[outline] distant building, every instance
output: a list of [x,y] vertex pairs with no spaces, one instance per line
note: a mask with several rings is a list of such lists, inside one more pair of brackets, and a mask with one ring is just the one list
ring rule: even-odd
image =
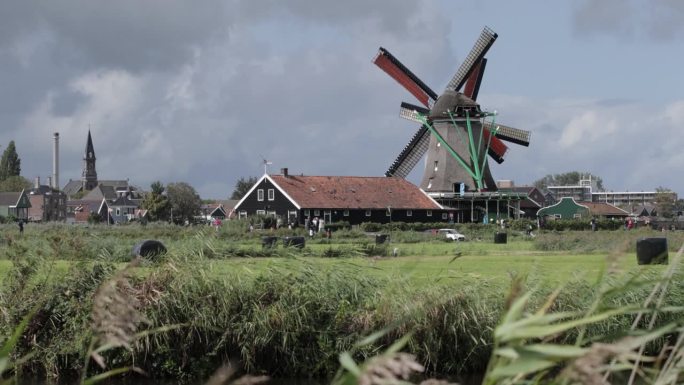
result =
[[[595,181],[588,179],[582,179],[578,185],[562,186],[547,186],[548,191],[552,194],[553,198],[556,202],[565,197],[571,197],[579,202],[601,202],[610,204],[614,206],[628,207],[632,207],[655,204],[655,200],[658,193],[654,191],[631,192],[627,191],[617,192],[598,191]],[[676,201],[678,195],[674,192],[670,193]]]
[[28,220],[33,221],[40,221],[44,222],[51,221],[66,221],[66,194],[47,185],[41,185],[39,177],[34,180],[34,187],[29,191],[28,196],[32,206],[28,209]]
[[563,197],[555,204],[541,209],[537,212],[537,216],[542,217],[549,217],[555,219],[588,219],[592,217],[614,218],[618,219],[627,217],[629,213],[617,207],[606,203],[596,202],[578,202],[572,197]]
[[31,206],[30,200],[24,189],[20,192],[0,192],[0,216],[7,218],[12,217],[23,220],[28,220],[28,211]]

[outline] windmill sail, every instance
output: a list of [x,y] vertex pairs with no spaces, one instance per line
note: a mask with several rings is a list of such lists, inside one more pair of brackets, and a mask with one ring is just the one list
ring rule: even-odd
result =
[[420,101],[425,107],[430,107],[438,97],[436,93],[432,90],[415,75],[388,51],[380,46],[378,53],[373,61],[374,63],[399,83]]
[[495,132],[496,137],[514,143],[525,146],[529,146],[531,135],[529,131],[519,129],[499,124],[494,124],[491,122],[485,122],[484,127],[490,131]]
[[406,178],[411,171],[424,155],[427,152],[430,140],[430,134],[427,127],[421,126],[390,167],[385,174],[387,176],[394,176],[404,178]]
[[459,91],[476,66],[483,58],[486,53],[498,36],[498,35],[489,28],[485,27],[482,32],[476,43],[446,87],[447,90]]

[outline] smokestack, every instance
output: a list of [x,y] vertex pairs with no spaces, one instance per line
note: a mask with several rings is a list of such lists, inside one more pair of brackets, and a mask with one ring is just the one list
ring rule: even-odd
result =
[[284,177],[288,177],[288,168],[281,168],[281,173]]
[[40,187],[40,178],[38,175],[36,178],[35,176],[34,183],[34,188],[37,189]]
[[53,135],[54,140],[53,151],[53,175],[51,183],[48,184],[55,189],[60,190],[59,183],[59,133],[55,132]]
[[52,186],[52,177],[48,176],[47,179],[47,184],[48,186]]

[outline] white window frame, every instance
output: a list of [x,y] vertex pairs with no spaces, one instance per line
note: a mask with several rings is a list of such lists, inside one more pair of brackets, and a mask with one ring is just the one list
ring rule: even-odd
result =
[[267,197],[269,201],[273,201],[275,199],[274,196],[274,189],[268,189],[267,193],[268,195]]
[[371,215],[371,210],[369,209],[365,211],[365,215],[366,217],[370,217]]
[[310,211],[309,209],[305,209],[304,211],[304,215],[305,217],[309,217],[310,215]]
[[448,218],[448,214],[446,213],[442,213],[442,220],[447,220]]
[[408,217],[412,217],[412,210],[406,210],[406,216]]
[[266,214],[265,210],[256,210],[256,215],[264,215]]
[[578,219],[582,217],[583,216],[579,213],[575,213],[574,215],[573,213],[573,218]]
[[264,190],[262,189],[258,189],[257,192],[257,201],[264,201]]
[[314,211],[314,216],[318,217],[319,215],[320,217],[320,210],[316,209]]
[[432,210],[427,210],[426,212],[426,216],[428,217],[432,217]]
[[248,217],[247,216],[247,212],[248,211],[243,210],[239,211],[239,217],[240,219]]
[[277,216],[276,211],[268,211],[267,214],[270,217],[276,218]]
[[348,217],[350,215],[349,210],[344,210],[343,212],[343,216],[346,217]]
[[116,214],[114,215],[119,216],[121,215],[121,213],[120,208],[116,208]]

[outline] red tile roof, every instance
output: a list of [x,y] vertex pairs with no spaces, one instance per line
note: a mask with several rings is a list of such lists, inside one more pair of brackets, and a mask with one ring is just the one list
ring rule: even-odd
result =
[[402,178],[390,177],[321,176],[268,175],[292,200],[302,207],[317,208],[358,209],[385,209],[389,206],[394,209],[421,209],[436,210],[441,208],[437,203],[416,186]]
[[581,205],[587,207],[592,215],[609,216],[628,216],[629,214],[625,211],[615,206],[611,205],[607,203],[599,202],[577,202]]

